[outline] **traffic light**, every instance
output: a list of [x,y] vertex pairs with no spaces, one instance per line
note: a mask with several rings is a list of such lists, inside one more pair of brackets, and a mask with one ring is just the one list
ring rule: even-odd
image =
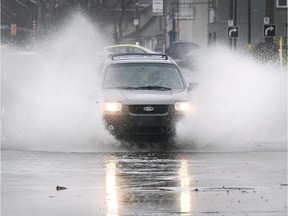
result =
[[33,30],[37,30],[37,24],[36,20],[33,20],[32,24],[32,28]]

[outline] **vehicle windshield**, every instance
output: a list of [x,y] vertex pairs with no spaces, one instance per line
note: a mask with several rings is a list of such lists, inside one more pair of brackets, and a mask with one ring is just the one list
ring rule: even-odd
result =
[[186,42],[188,43],[182,42],[184,43],[178,43],[172,44],[171,51],[171,57],[177,58],[178,57],[185,55],[190,52],[194,50],[196,50],[202,48],[198,45],[193,43],[190,43]]
[[120,46],[118,47],[111,47],[107,48],[107,51],[110,53],[116,54],[125,53],[146,53],[145,51],[139,48],[130,46]]
[[150,90],[154,89],[163,90],[178,89],[182,89],[185,87],[178,70],[175,65],[148,63],[131,63],[129,64],[118,64],[112,65],[107,68],[106,73],[104,79],[103,88],[108,89],[118,88],[119,89],[146,89]]

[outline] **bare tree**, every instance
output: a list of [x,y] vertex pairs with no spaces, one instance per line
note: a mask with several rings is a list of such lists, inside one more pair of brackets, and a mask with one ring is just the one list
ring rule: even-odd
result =
[[[71,14],[76,9],[84,12],[96,23],[104,27],[105,25],[112,26],[113,37],[116,44],[123,42],[124,23],[131,23],[135,14],[136,2],[139,0],[38,0],[34,1],[26,0],[2,0],[2,11],[1,18],[8,23],[14,22],[17,18],[17,26],[32,28],[32,20],[35,20],[37,15],[37,29],[40,27],[48,31],[52,30],[63,23]],[[25,19],[20,18],[23,13],[25,15]],[[36,8],[38,13],[36,15]]]
[[56,5],[63,11],[67,10],[67,8],[73,9],[71,8],[79,7],[87,13],[93,19],[97,22],[102,23],[113,23],[113,37],[116,44],[123,42],[123,24],[125,17],[127,14],[128,9],[134,9],[136,4],[136,0],[52,0],[57,3]]
[[113,35],[115,43],[116,44],[123,42],[123,23],[125,15],[128,9],[133,9],[135,6],[136,0],[113,0],[115,1],[110,1],[110,3],[106,5],[106,8],[109,12],[113,20],[113,28],[114,30]]

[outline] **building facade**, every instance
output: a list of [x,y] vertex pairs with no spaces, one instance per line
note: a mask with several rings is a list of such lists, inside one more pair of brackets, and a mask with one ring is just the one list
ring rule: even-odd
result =
[[[272,40],[276,43],[278,43],[281,36],[287,47],[287,1],[275,0],[223,0],[211,0],[208,9],[208,42],[210,45],[219,44],[226,46],[231,46],[231,40],[233,40],[233,45],[238,49],[244,49],[257,46],[260,43],[268,40]],[[271,35],[265,35],[264,26],[265,24],[269,24],[275,26],[275,36]],[[228,25],[238,27],[238,33],[237,37],[229,38]]]
[[[283,38],[283,43],[287,48],[287,0],[137,0],[75,1],[71,2],[63,0],[48,0],[44,1],[40,0],[33,1],[25,0],[3,0],[1,3],[1,29],[2,41],[4,41],[4,37],[9,36],[13,39],[28,37],[31,35],[37,38],[46,34],[63,20],[76,7],[88,14],[97,28],[102,32],[111,43],[139,43],[148,48],[156,51],[163,52],[168,49],[173,41],[182,41],[193,42],[203,47],[215,45],[233,46],[238,49],[244,49],[255,46],[264,41],[272,40],[277,43]],[[266,37],[264,34],[264,24],[267,23],[275,26],[275,36]],[[238,28],[237,37],[229,38],[228,25],[234,26]],[[157,13],[155,13],[155,4],[157,7]]]
[[177,36],[176,40],[182,41],[193,42],[203,47],[207,47],[208,37],[207,39],[208,32],[207,34],[208,28],[208,1],[198,1],[184,0],[180,0],[176,2],[175,1],[170,3],[172,8],[172,13],[174,13],[174,17],[176,20],[176,26]]

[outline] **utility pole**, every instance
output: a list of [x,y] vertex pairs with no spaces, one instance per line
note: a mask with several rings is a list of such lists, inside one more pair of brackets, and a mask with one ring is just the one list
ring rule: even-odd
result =
[[174,10],[174,6],[172,9],[172,38],[171,43],[175,41],[176,41],[176,21],[177,17]]
[[166,38],[167,34],[166,28],[167,22],[167,18],[168,10],[167,12],[168,6],[168,4],[171,2],[167,1],[163,1],[164,5],[163,3],[163,15],[162,17],[163,21],[162,23],[164,24],[163,29],[163,37],[164,45],[163,43],[162,53],[166,53],[167,45],[167,36]]
[[249,49],[252,48],[251,37],[251,0],[248,0],[248,15],[247,13],[248,17],[248,47]]
[[[233,26],[237,26],[237,0],[230,0],[229,11],[229,20],[233,20]],[[229,45],[230,49],[235,49],[236,51],[237,47],[237,39],[235,38],[229,38]]]
[[134,22],[136,27],[136,43],[140,43],[139,30],[139,23],[140,25],[139,18],[139,2],[140,1],[136,0],[136,18]]
[[[233,20],[233,24],[232,24],[234,27],[233,12],[233,0],[230,0],[229,9],[229,20]],[[233,44],[232,46],[233,42],[233,39],[231,38],[229,38],[229,48],[232,49],[233,47],[232,48]]]
[[[234,23],[234,25],[237,26],[238,22],[237,15],[238,17],[238,9],[237,11],[238,8],[237,3],[238,5],[237,0],[234,0],[234,14],[233,12],[234,18],[233,17]],[[237,38],[234,38],[234,49],[237,50]]]
[[[268,17],[269,19],[269,24],[273,24],[274,22],[274,11],[275,9],[274,0],[265,0],[265,17]],[[273,42],[274,39],[270,37],[266,37],[265,39],[265,43],[266,42],[274,43]]]

